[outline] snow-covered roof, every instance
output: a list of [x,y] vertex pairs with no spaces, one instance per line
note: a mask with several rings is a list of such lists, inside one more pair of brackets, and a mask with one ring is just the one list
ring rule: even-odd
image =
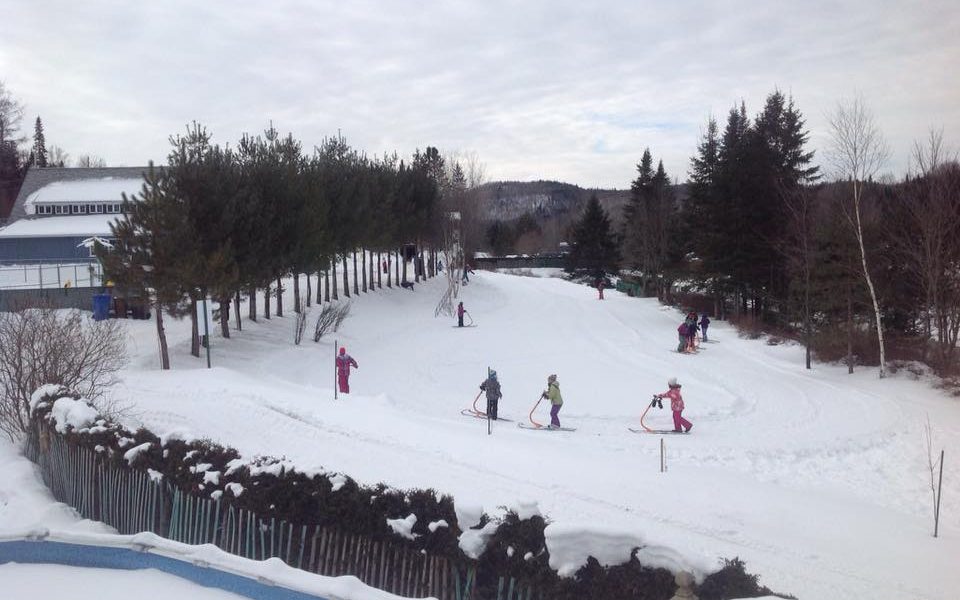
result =
[[60,216],[53,216],[19,219],[0,230],[0,239],[38,237],[109,237],[111,233],[109,224],[121,216],[116,214],[102,215]]
[[[69,184],[89,181],[98,182],[109,179],[120,180],[128,180],[135,179],[140,182],[150,167],[143,167],[77,168],[57,168],[53,167],[43,168],[31,167],[27,172],[21,186],[16,200],[9,216],[11,222],[30,216],[34,211],[27,212],[27,199],[42,189],[55,183]],[[120,199],[121,190],[109,197],[100,200]],[[140,188],[139,184],[128,191],[138,192]],[[84,199],[77,199],[76,202],[84,202]],[[155,167],[160,171],[164,167]]]
[[143,184],[143,178],[122,178],[107,177],[103,178],[77,181],[60,181],[47,184],[29,195],[25,202],[28,214],[32,214],[31,207],[37,204],[60,203],[121,202],[124,192],[130,197],[139,192]]

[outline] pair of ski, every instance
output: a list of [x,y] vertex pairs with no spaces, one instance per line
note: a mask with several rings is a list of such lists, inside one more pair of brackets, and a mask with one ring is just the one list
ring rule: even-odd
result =
[[671,430],[664,430],[652,429],[646,426],[644,419],[647,413],[653,406],[658,405],[662,408],[662,401],[658,396],[654,395],[651,402],[643,412],[640,419],[641,429],[628,428],[628,430],[634,433],[659,434],[685,434],[685,431]]
[[[552,427],[541,424],[533,420],[533,413],[536,409],[543,397],[541,397],[530,413],[529,418],[531,424],[521,423],[517,424],[521,429],[551,431],[576,431],[576,428],[560,427]],[[472,408],[465,409],[461,411],[462,415],[486,420],[489,416],[477,408],[477,404],[482,392],[475,398]],[[506,422],[513,422],[513,420],[507,418],[499,417],[495,420]]]

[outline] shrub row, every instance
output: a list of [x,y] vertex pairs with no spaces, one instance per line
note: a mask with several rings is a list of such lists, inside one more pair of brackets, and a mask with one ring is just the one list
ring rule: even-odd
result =
[[[100,418],[79,428],[59,426],[59,434],[54,431],[53,404],[62,397],[82,401],[78,395],[50,385],[33,403],[33,427],[41,426],[52,435],[63,435],[68,443],[95,451],[111,466],[160,473],[169,484],[197,497],[219,497],[225,504],[300,525],[334,526],[346,532],[408,545],[413,548],[466,563],[471,561],[459,549],[458,538],[461,532],[451,496],[438,494],[434,489],[400,491],[385,485],[363,486],[348,477],[336,474],[300,472],[282,458],[257,457],[249,461],[241,461],[238,451],[206,440],[162,439],[147,429],[129,430],[116,423]],[[496,597],[499,577],[513,577],[530,584],[553,600],[593,599],[599,600],[635,598],[670,599],[675,588],[673,574],[664,569],[643,567],[634,555],[627,564],[605,567],[592,558],[571,578],[561,578],[550,567],[544,532],[547,522],[541,515],[522,519],[509,510],[498,525],[476,565],[478,598]],[[757,576],[746,573],[743,562],[735,558],[699,585],[698,594],[703,600],[753,597],[771,594],[767,588],[758,585]],[[399,536],[386,524],[387,519],[403,519],[412,513],[418,518],[413,528],[414,540]],[[430,523],[444,520],[449,526],[430,529]],[[484,515],[477,529],[490,522],[490,516]],[[239,484],[243,489],[235,494],[233,484]]]

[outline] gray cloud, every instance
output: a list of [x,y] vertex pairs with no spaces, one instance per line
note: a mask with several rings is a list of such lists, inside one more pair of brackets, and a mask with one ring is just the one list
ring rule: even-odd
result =
[[943,126],[951,142],[960,136],[960,85],[953,73],[960,62],[960,12],[951,1],[906,2],[714,3],[602,2],[272,2],[268,3],[167,1],[158,3],[34,1],[6,7],[0,49],[0,77],[26,106],[28,118],[43,117],[48,141],[74,154],[93,153],[118,166],[165,160],[168,136],[195,119],[210,127],[219,142],[235,142],[243,132],[261,131],[271,119],[283,131],[292,131],[308,148],[340,130],[354,145],[371,153],[398,151],[402,156],[427,145],[477,152],[493,179],[558,179],[586,186],[627,187],[644,146],[661,158],[670,173],[682,180],[708,116],[723,120],[729,107],[743,99],[754,114],[774,86],[792,94],[806,117],[814,149],[826,142],[825,114],[842,96],[863,93],[894,150],[888,170],[900,174],[906,167],[910,144],[931,126]]

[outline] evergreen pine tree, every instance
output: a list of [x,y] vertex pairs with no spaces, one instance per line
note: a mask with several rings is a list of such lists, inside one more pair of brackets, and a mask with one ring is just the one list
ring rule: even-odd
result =
[[620,257],[616,240],[612,232],[609,218],[601,206],[595,193],[589,201],[582,217],[573,227],[573,240],[570,254],[568,256],[568,270],[579,271],[586,271],[593,276],[600,277],[607,271],[615,271],[619,266]]
[[41,118],[38,116],[35,123],[34,142],[32,150],[33,160],[36,166],[43,168],[48,166],[47,159],[48,154],[45,145],[45,138]]

